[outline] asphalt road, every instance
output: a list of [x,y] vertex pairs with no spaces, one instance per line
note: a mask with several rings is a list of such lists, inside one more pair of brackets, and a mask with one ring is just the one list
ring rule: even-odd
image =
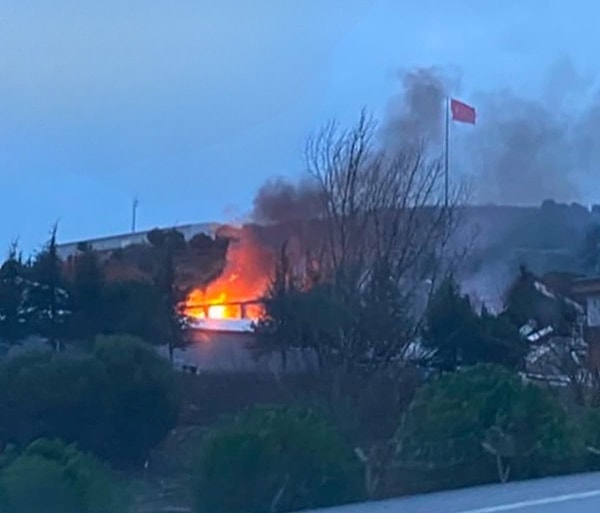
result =
[[499,485],[495,485],[395,499],[384,501],[344,506],[326,510],[330,513],[499,513],[507,512],[520,513],[600,513],[600,473],[595,473]]

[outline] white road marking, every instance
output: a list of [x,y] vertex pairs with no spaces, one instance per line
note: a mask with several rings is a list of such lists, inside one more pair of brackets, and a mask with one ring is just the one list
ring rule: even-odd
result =
[[455,513],[498,513],[523,509],[531,507],[565,502],[577,500],[581,500],[596,497],[600,497],[600,490],[591,490],[593,491],[575,493],[543,498],[494,506],[477,509],[465,510],[457,512]]

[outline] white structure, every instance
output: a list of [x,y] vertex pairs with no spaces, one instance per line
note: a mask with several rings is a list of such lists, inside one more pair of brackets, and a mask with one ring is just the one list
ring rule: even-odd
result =
[[[79,244],[84,243],[89,244],[95,251],[111,251],[124,248],[131,245],[138,244],[146,244],[148,234],[151,230],[137,232],[110,236],[80,241],[58,244],[57,249],[58,255],[61,259],[65,260],[76,253]],[[216,223],[196,223],[164,228],[162,229],[176,230],[182,234],[186,240],[191,240],[195,235],[204,234],[214,237],[218,228],[223,225]]]

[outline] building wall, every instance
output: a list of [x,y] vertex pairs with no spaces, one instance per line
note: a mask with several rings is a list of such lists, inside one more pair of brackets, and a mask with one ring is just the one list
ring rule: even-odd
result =
[[[192,338],[192,343],[184,349],[179,349],[174,352],[174,366],[179,369],[192,368],[198,372],[283,372],[283,367],[280,354],[271,354],[258,359],[248,346],[254,341],[254,334],[246,332],[223,332],[203,330],[194,330]],[[287,357],[286,372],[300,372],[315,368],[317,363],[315,356],[307,352],[295,351],[290,351]],[[160,352],[163,356],[168,357],[168,351],[166,347],[161,347]]]

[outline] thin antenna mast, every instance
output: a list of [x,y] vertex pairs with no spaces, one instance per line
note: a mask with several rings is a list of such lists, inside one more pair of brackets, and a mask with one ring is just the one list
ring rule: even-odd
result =
[[139,202],[137,197],[134,197],[132,207],[132,218],[131,233],[135,233],[136,229],[137,211],[137,207],[138,209]]

